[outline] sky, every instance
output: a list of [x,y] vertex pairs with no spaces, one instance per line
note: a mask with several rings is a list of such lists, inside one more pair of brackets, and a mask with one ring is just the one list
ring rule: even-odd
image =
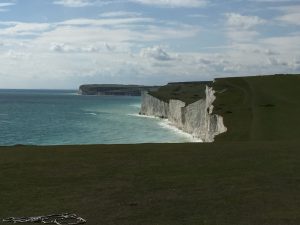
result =
[[218,77],[284,73],[300,73],[300,0],[160,0],[0,0],[0,88],[20,88],[75,89],[81,84],[94,83],[109,83],[160,85],[168,82],[210,80]]

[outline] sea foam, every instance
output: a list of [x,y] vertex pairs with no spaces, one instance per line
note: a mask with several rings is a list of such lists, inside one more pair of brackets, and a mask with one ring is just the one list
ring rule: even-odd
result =
[[153,119],[157,120],[158,123],[162,128],[167,129],[178,135],[179,135],[187,139],[189,143],[190,142],[203,142],[201,139],[193,137],[194,136],[190,134],[183,131],[179,129],[175,126],[167,119],[162,119],[154,116],[142,115],[141,115],[137,113],[135,114],[129,114],[127,115],[132,116],[144,118]]
[[167,129],[168,129],[175,133],[188,139],[190,143],[191,142],[204,142],[201,139],[193,137],[194,136],[190,134],[183,131],[175,126],[169,121],[166,119],[160,119],[163,120],[159,122],[159,125],[164,128]]

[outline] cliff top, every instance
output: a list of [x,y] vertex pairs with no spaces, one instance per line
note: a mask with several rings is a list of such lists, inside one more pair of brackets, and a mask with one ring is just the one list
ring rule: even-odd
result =
[[300,75],[271,75],[267,76],[238,77],[226,78],[215,79],[217,80],[213,83],[213,88],[217,91],[216,96],[216,100],[213,104],[214,106],[214,113],[221,115],[224,119],[224,123],[228,130],[227,132],[216,137],[216,141],[267,141],[290,140],[299,140],[300,136],[300,100]]
[[137,85],[131,84],[127,85],[123,84],[84,84],[79,87],[80,88],[88,88],[103,87],[107,87],[122,88],[131,88],[142,87],[146,87],[142,85]]
[[203,82],[182,82],[170,83],[166,85],[159,88],[155,91],[150,91],[149,94],[163,101],[168,102],[170,101],[168,100],[174,99],[182,101],[186,103],[187,105],[199,100],[200,99],[205,98],[205,91],[206,85],[212,86],[212,81],[205,81]]

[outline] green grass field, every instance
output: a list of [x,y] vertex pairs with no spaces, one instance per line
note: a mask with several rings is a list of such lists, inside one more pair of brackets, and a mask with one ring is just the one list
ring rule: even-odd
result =
[[149,94],[165,102],[169,102],[172,99],[180,100],[186,103],[187,105],[199,100],[200,99],[205,97],[205,93],[206,85],[207,85],[211,86],[212,82],[185,82],[181,83],[171,83],[167,85],[161,87],[157,90],[153,91],[150,91]]
[[74,212],[89,220],[87,224],[150,225],[198,225],[202,224],[217,225],[251,225],[255,224],[264,225],[295,225],[300,224],[300,178],[300,165],[299,142],[233,142],[218,144],[167,144],[76,146],[54,147],[23,147],[1,148],[0,167],[1,187],[0,198],[0,217],[40,215],[63,212]]
[[236,78],[229,78],[217,79],[213,85],[215,90],[217,90],[221,93],[216,94],[217,100],[213,103],[215,107],[214,112],[223,116],[225,125],[229,131],[217,137],[216,141],[245,141],[249,140],[256,141],[267,140],[267,141],[290,140],[300,140],[300,75],[274,75],[272,76],[242,77]]
[[[88,225],[262,225],[300,225],[300,219],[300,95],[300,75],[236,78],[217,79],[213,86],[218,91],[214,112],[223,116],[225,124],[229,129],[227,133],[220,135],[215,143],[205,144],[164,144],[118,145],[69,146],[38,147],[30,146],[0,147],[0,218],[15,216],[34,216],[65,212],[76,213],[88,220]],[[181,91],[187,90],[181,87]]]

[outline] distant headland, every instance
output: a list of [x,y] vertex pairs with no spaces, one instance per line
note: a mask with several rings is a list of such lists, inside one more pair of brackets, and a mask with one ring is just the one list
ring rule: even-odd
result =
[[113,84],[84,84],[86,85],[81,85],[79,88],[79,94],[84,95],[108,95],[129,96],[141,96],[142,91],[153,91],[159,88],[159,86],[153,86],[133,85]]

